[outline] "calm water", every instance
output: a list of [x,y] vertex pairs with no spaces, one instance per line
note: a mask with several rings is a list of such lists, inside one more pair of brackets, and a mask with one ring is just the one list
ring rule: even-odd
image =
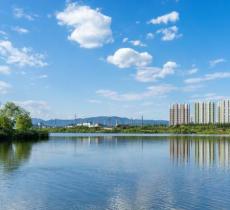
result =
[[78,137],[61,135],[63,136],[52,136],[49,141],[29,143],[14,143],[0,144],[0,209],[7,210],[35,210],[40,209],[55,210],[88,209],[187,209],[230,209],[230,137],[182,137],[142,136],[138,137],[132,136],[121,137],[103,136],[99,137],[86,135]]

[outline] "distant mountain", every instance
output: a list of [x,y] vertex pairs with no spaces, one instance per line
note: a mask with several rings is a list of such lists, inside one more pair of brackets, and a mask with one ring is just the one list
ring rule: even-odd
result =
[[[121,125],[140,125],[142,124],[142,120],[140,119],[133,119],[118,117],[114,116],[110,117],[104,116],[99,116],[99,117],[79,118],[75,120],[54,119],[46,120],[45,120],[34,118],[32,119],[33,125],[38,125],[38,123],[42,123],[43,125],[50,126],[55,126],[60,127],[75,124],[88,122],[89,123],[100,124],[108,126],[114,126],[118,124]],[[169,122],[165,120],[143,120],[143,124],[146,125],[158,125],[160,124],[167,125]]]

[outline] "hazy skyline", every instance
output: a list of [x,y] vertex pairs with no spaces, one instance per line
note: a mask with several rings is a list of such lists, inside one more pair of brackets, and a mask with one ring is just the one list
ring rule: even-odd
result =
[[66,1],[55,1],[35,0],[31,2],[24,0],[0,1],[0,102],[13,101],[29,110],[33,117],[46,118],[73,118],[75,113],[80,117],[107,115],[138,118],[142,115],[147,119],[168,119],[168,108],[171,103],[192,102],[198,100],[218,100],[230,97],[227,89],[230,80],[229,59],[230,49],[228,45],[230,34],[230,2],[226,0],[200,1],[196,0],[174,0],[144,1],[118,0],[114,1],[98,0]]

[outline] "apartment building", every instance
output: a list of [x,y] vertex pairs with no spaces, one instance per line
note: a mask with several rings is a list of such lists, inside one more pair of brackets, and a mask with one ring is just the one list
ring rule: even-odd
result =
[[216,104],[213,102],[196,102],[194,105],[194,123],[197,124],[212,124],[216,123]]
[[172,104],[170,107],[170,125],[178,125],[189,124],[190,122],[190,105],[188,104]]
[[220,101],[218,104],[218,123],[224,124],[229,123],[230,123],[230,100],[222,100],[224,101]]

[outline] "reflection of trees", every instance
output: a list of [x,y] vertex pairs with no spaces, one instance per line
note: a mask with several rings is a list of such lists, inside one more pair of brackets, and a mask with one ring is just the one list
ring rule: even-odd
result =
[[201,166],[206,166],[206,167],[210,166],[217,165],[221,167],[229,167],[230,165],[230,139],[225,137],[219,137],[221,138],[213,137],[172,137],[170,140],[170,155],[171,159],[177,163],[182,164],[183,164],[191,160],[195,162],[196,165]]
[[6,143],[0,144],[0,165],[3,165],[4,170],[9,171],[15,170],[19,168],[23,163],[29,159],[31,152],[32,147],[32,143],[26,142],[13,142],[15,143],[8,142],[10,143]]

